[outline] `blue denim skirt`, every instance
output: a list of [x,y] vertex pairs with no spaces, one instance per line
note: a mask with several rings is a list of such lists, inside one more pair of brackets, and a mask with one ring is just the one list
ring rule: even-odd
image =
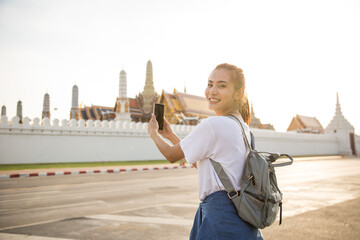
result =
[[218,191],[211,194],[202,202],[200,204],[196,214],[190,236],[190,240],[229,240],[233,239],[240,240],[263,240],[263,238],[260,230],[244,221],[238,216],[236,208],[232,201],[228,197],[226,191]]

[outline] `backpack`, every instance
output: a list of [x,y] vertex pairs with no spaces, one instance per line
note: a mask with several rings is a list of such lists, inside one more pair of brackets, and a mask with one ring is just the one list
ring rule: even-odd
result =
[[[282,193],[278,186],[274,167],[278,167],[282,166],[291,165],[293,161],[292,157],[286,154],[259,152],[251,148],[245,134],[244,128],[239,120],[235,117],[231,115],[226,116],[229,117],[237,121],[241,127],[245,144],[248,152],[241,181],[241,189],[238,191],[235,190],[221,165],[212,159],[210,160],[214,168],[226,190],[228,196],[233,202],[241,219],[260,229],[270,226],[276,219],[277,215],[280,209],[280,213],[279,226],[282,221]],[[274,164],[274,162],[278,159],[286,156],[291,161]]]

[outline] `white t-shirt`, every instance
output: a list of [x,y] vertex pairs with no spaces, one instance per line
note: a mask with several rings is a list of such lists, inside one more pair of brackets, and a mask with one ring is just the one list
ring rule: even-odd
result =
[[[209,159],[210,158],[220,163],[225,171],[235,189],[240,190],[241,179],[245,163],[247,153],[245,144],[243,140],[241,127],[239,125],[235,120],[224,116],[217,116],[213,117],[210,117],[200,122],[190,134],[180,141],[180,145],[188,163],[193,164],[197,161],[199,190],[199,199],[202,201],[210,194],[219,190],[226,190],[217,175]],[[245,131],[247,138],[250,144],[250,133],[249,128],[242,118],[240,119]]]

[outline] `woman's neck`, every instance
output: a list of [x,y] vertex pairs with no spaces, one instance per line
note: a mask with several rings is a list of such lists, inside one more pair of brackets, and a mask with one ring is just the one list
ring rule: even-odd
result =
[[239,111],[240,110],[234,110],[236,111],[232,111],[226,112],[216,113],[217,116],[221,116],[232,115],[240,119],[242,119],[241,115]]

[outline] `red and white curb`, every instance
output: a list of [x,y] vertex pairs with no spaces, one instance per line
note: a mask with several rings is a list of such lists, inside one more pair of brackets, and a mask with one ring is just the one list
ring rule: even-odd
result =
[[133,172],[138,171],[142,171],[163,170],[181,169],[188,168],[194,168],[194,166],[190,165],[186,165],[184,166],[175,166],[153,167],[131,168],[108,169],[94,170],[90,170],[68,171],[45,172],[25,173],[20,173],[4,174],[0,174],[0,179],[3,178],[16,178],[29,177],[50,176],[69,175],[88,174],[109,173]]

